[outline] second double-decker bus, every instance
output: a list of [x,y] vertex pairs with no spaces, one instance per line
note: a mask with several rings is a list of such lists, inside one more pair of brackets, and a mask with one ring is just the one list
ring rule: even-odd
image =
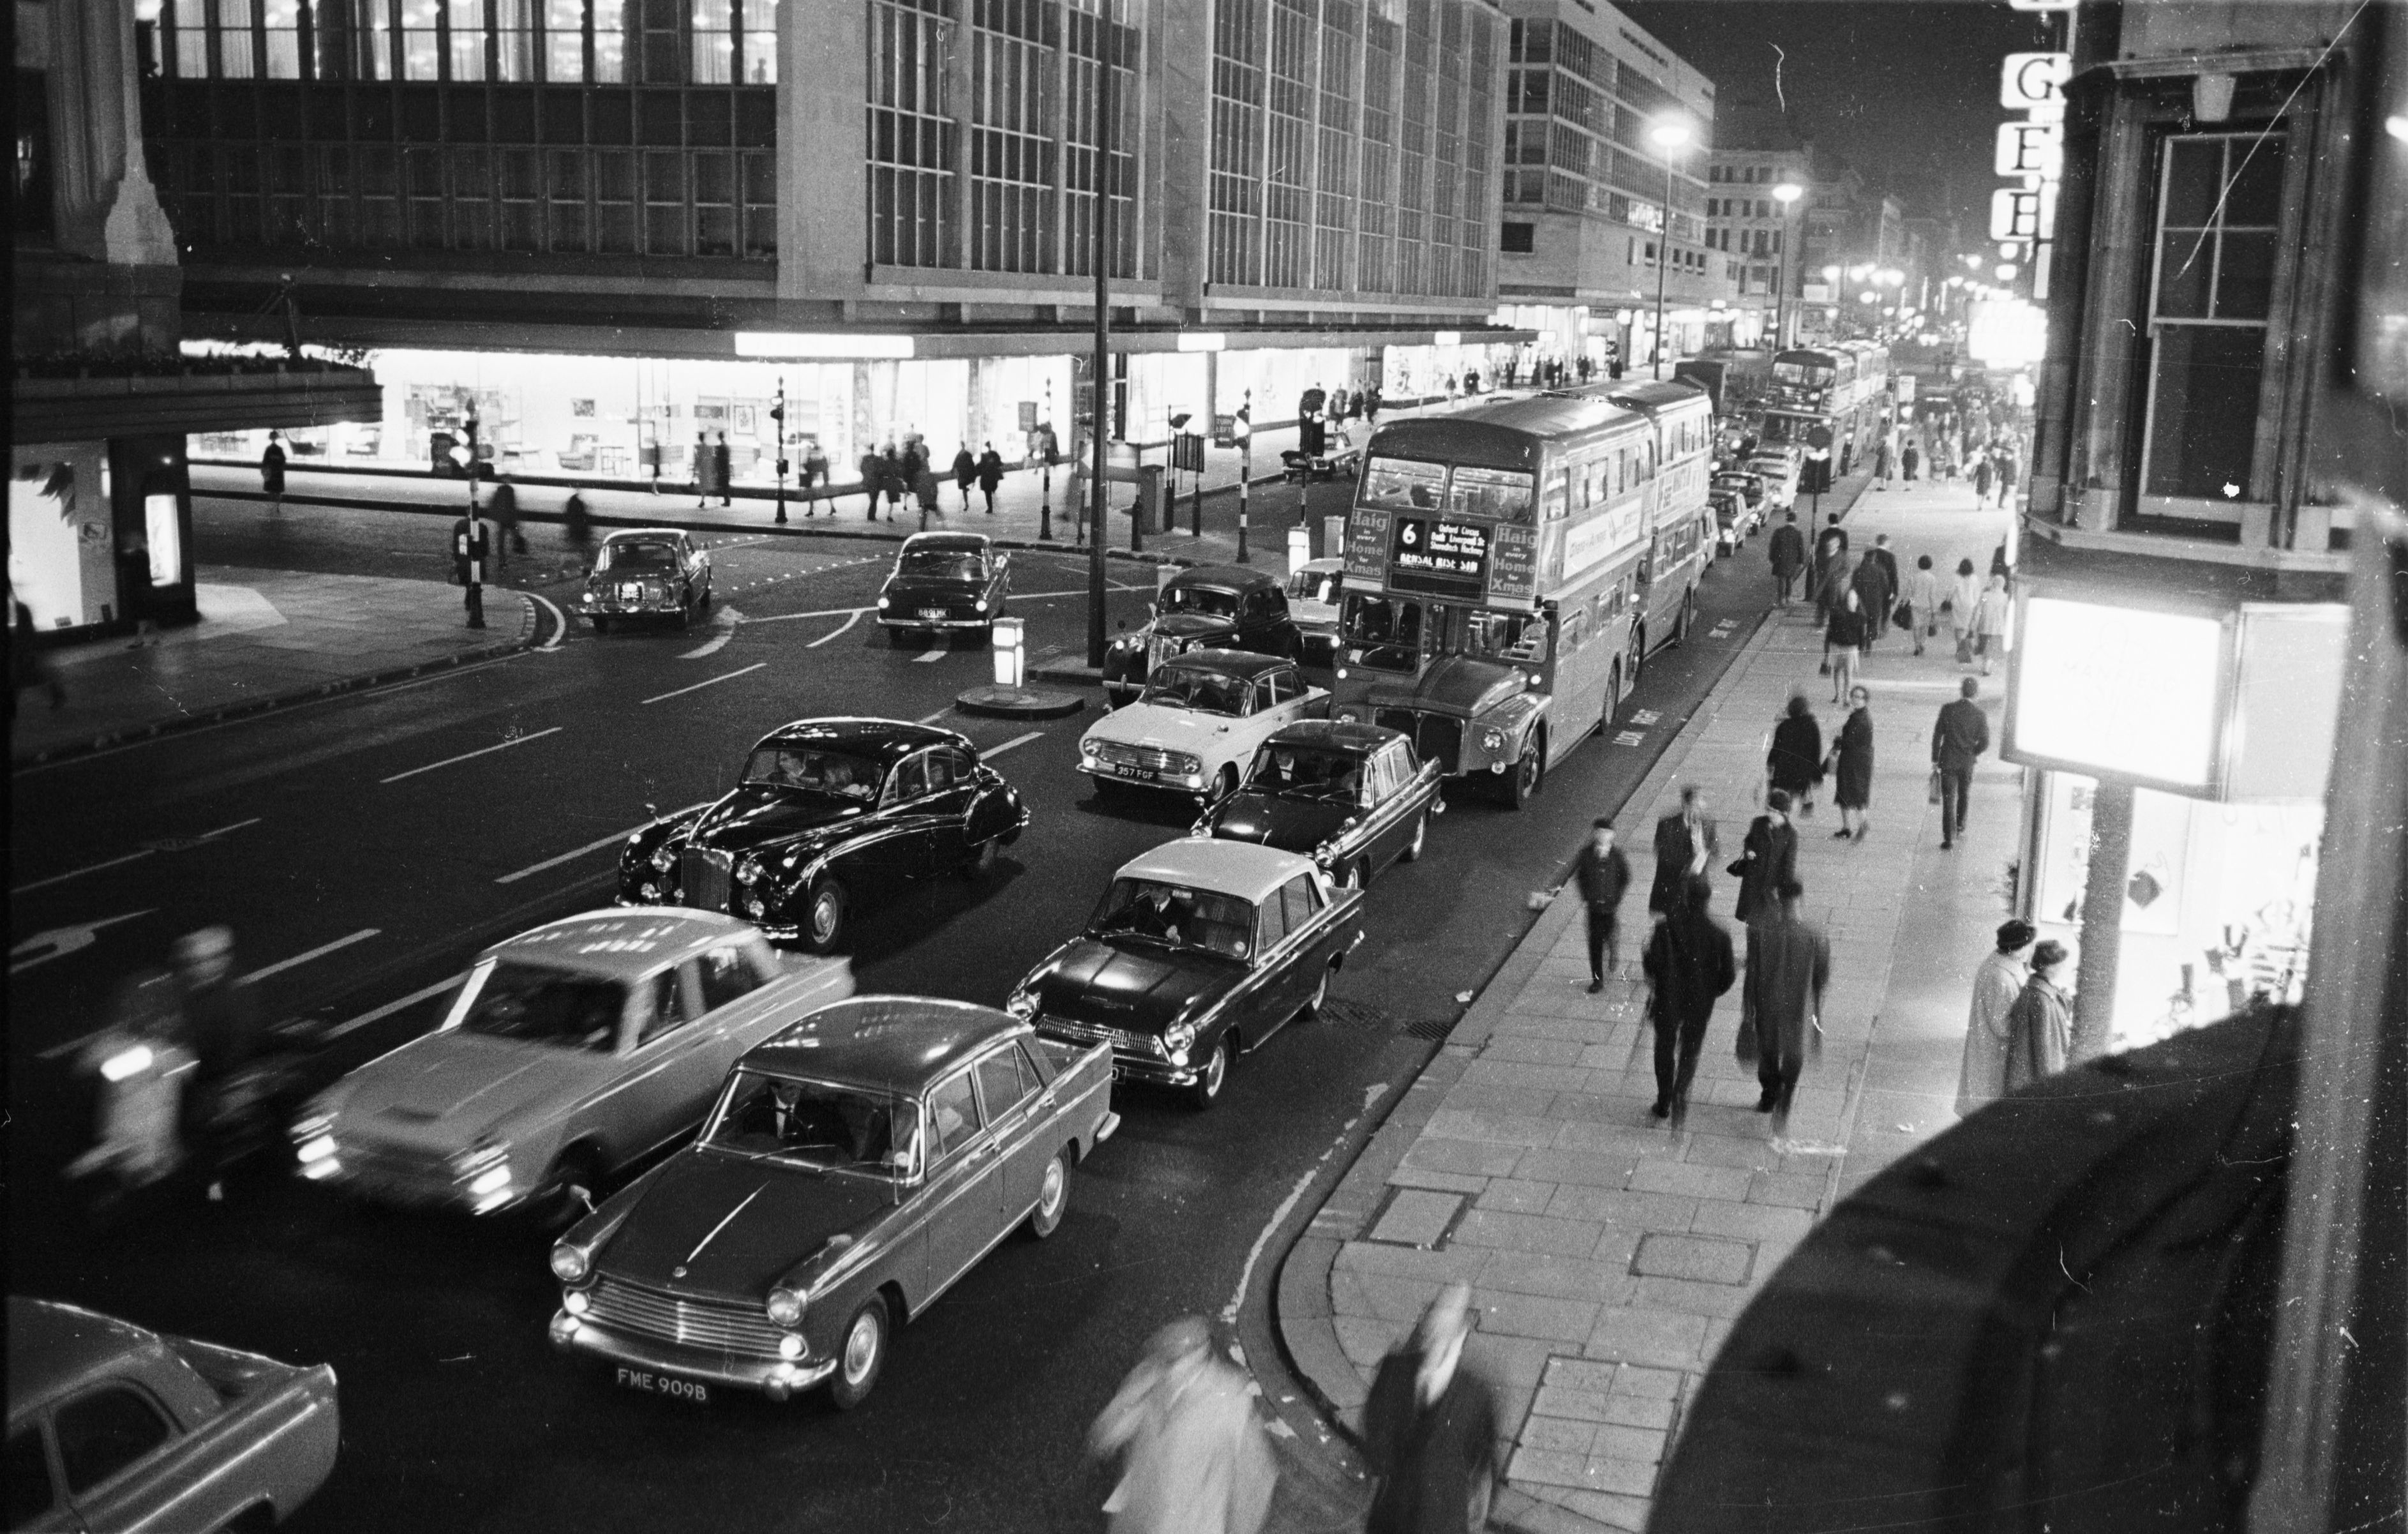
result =
[[1709,496],[1713,444],[1713,415],[1710,397],[1697,384],[1676,381],[1622,381],[1605,387],[1604,398],[1646,416],[1652,427],[1656,459],[1645,485],[1650,542],[1639,574],[1644,598],[1633,621],[1633,673],[1657,647],[1684,640],[1695,620],[1695,590],[1715,550],[1715,527]]
[[[1884,404],[1890,390],[1888,351],[1878,343],[1853,341],[1818,349],[1794,349],[1779,352],[1773,364],[1773,396],[1767,408],[1762,439],[1767,443],[1825,452],[1836,466],[1869,448],[1877,437]],[[1826,449],[1813,445],[1816,427],[1828,430]]]
[[1645,414],[1584,391],[1526,397],[1383,426],[1372,438],[1347,527],[1333,716],[1401,729],[1449,775],[1491,774],[1516,808],[1539,791],[1550,765],[1612,717],[1635,676],[1652,477],[1659,457],[1654,424]]

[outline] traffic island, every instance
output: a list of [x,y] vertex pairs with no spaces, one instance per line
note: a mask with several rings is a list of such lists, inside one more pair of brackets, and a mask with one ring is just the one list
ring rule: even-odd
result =
[[971,688],[956,695],[955,707],[964,713],[982,717],[1043,720],[1062,718],[1078,712],[1084,707],[1084,699],[1070,693],[1033,690],[1022,687],[988,684]]

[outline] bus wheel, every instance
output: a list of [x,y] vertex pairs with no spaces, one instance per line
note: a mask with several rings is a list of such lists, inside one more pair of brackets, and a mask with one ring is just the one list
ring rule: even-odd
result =
[[1600,738],[1612,734],[1613,721],[1622,699],[1622,664],[1617,660],[1610,668],[1608,690],[1605,698],[1598,731]]
[[1526,742],[1508,781],[1509,803],[1516,810],[1523,810],[1537,794],[1542,784],[1545,771],[1543,738],[1535,730]]
[[1634,631],[1630,651],[1630,661],[1628,681],[1628,691],[1635,692],[1643,680],[1648,651],[1648,637],[1643,627]]

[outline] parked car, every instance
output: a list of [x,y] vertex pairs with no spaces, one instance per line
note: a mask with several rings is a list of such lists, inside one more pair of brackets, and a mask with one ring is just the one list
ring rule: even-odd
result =
[[1365,888],[1375,872],[1393,862],[1415,860],[1424,847],[1429,818],[1443,811],[1437,765],[1417,762],[1409,738],[1398,731],[1371,724],[1309,720],[1281,727],[1258,749],[1241,789],[1212,809],[1196,824],[1195,835],[1259,843],[1310,857],[1340,886]]
[[1709,503],[1715,521],[1714,552],[1716,557],[1736,553],[1754,526],[1754,518],[1739,493],[1720,488],[1709,490]]
[[825,1383],[836,1405],[850,1410],[870,1395],[883,1366],[892,1327],[917,1317],[1017,1224],[1040,1240],[1060,1227],[1069,1197],[1071,1168],[1115,1131],[1109,1051],[1048,1041],[1009,1014],[964,1003],[909,996],[866,996],[820,1010],[752,1050],[731,1070],[700,1138],[567,1232],[551,1253],[564,1301],[549,1328],[557,1349],[609,1363],[617,1384],[653,1394],[703,1402],[721,1385],[760,1392],[778,1401]]
[[1120,868],[1080,935],[1060,946],[1018,984],[1006,1006],[1046,1037],[1078,1044],[1109,1043],[1119,1076],[1183,1090],[1199,1110],[1219,1098],[1233,1056],[1256,1051],[1290,1021],[1323,1005],[1331,975],[1363,938],[1360,891],[1335,887],[1308,858],[1265,846],[1193,837],[1156,848]]
[[151,1530],[165,1534],[265,1526],[287,1519],[318,1490],[335,1465],[340,1428],[336,1375],[329,1366],[291,1366],[265,1356],[151,1331],[74,1306],[14,1296],[7,1299],[6,1527],[33,1534]]
[[768,937],[826,953],[839,943],[853,919],[910,882],[952,871],[975,874],[991,869],[1001,848],[1016,842],[1029,817],[1019,795],[959,733],[875,718],[832,717],[797,721],[762,738],[749,753],[736,789],[701,811],[656,821],[630,837],[619,862],[619,902],[628,905],[679,905],[729,913],[757,925]]
[[652,528],[613,532],[601,544],[576,607],[600,635],[621,619],[673,616],[681,628],[690,625],[695,614],[708,608],[712,598],[711,555],[688,534],[678,529]]
[[1080,770],[1096,781],[1100,791],[1108,785],[1125,785],[1182,794],[1208,802],[1236,792],[1256,748],[1277,729],[1326,708],[1329,694],[1308,684],[1294,660],[1233,650],[1199,650],[1186,652],[1158,667],[1137,702],[1101,717],[1081,740]]
[[1152,621],[1137,632],[1117,637],[1108,652],[1104,672],[1105,692],[1116,705],[1137,696],[1155,668],[1172,657],[1201,648],[1235,649],[1300,659],[1303,646],[1280,581],[1266,571],[1234,566],[1214,566],[1182,570],[1158,592]]
[[1283,451],[1283,480],[1290,484],[1309,480],[1327,480],[1342,477],[1352,479],[1359,475],[1362,459],[1362,444],[1344,423],[1331,422],[1324,431],[1321,450],[1310,452],[1299,450]]
[[1749,469],[1727,468],[1715,471],[1711,481],[1711,488],[1733,492],[1742,498],[1745,509],[1754,512],[1761,509],[1766,494],[1766,484],[1762,476]]
[[605,1182],[687,1132],[701,1119],[734,1059],[806,1011],[853,994],[848,962],[780,957],[752,925],[703,910],[636,908],[597,911],[552,922],[486,950],[461,982],[437,1029],[349,1073],[311,1100],[291,1129],[301,1176],[368,1198],[488,1214],[525,1205],[552,1219],[587,1210]]
[[1343,588],[1343,561],[1340,557],[1310,560],[1291,572],[1285,586],[1287,607],[1301,638],[1302,658],[1311,658],[1317,651],[1324,661],[1329,660],[1336,651],[1340,603]]
[[1010,584],[1010,556],[980,533],[919,533],[907,538],[876,600],[878,619],[892,642],[900,645],[908,635],[975,630],[991,635],[994,620],[1005,614]]
[[1798,467],[1784,455],[1760,455],[1749,461],[1748,471],[1759,476],[1765,482],[1765,495],[1762,508],[1766,514],[1788,510],[1794,507],[1799,482]]

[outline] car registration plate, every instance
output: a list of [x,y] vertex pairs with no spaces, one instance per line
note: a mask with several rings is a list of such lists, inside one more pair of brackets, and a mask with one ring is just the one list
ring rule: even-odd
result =
[[710,1384],[653,1370],[624,1366],[615,1366],[615,1383],[622,1386],[644,1393],[683,1400],[699,1405],[708,1405],[710,1398]]
[[918,615],[924,619],[932,620],[944,620],[948,615],[947,610],[939,608],[924,608],[918,610]]
[[1117,777],[1145,780],[1155,776],[1150,770],[1137,764],[1123,762],[1114,762],[1107,764]]

